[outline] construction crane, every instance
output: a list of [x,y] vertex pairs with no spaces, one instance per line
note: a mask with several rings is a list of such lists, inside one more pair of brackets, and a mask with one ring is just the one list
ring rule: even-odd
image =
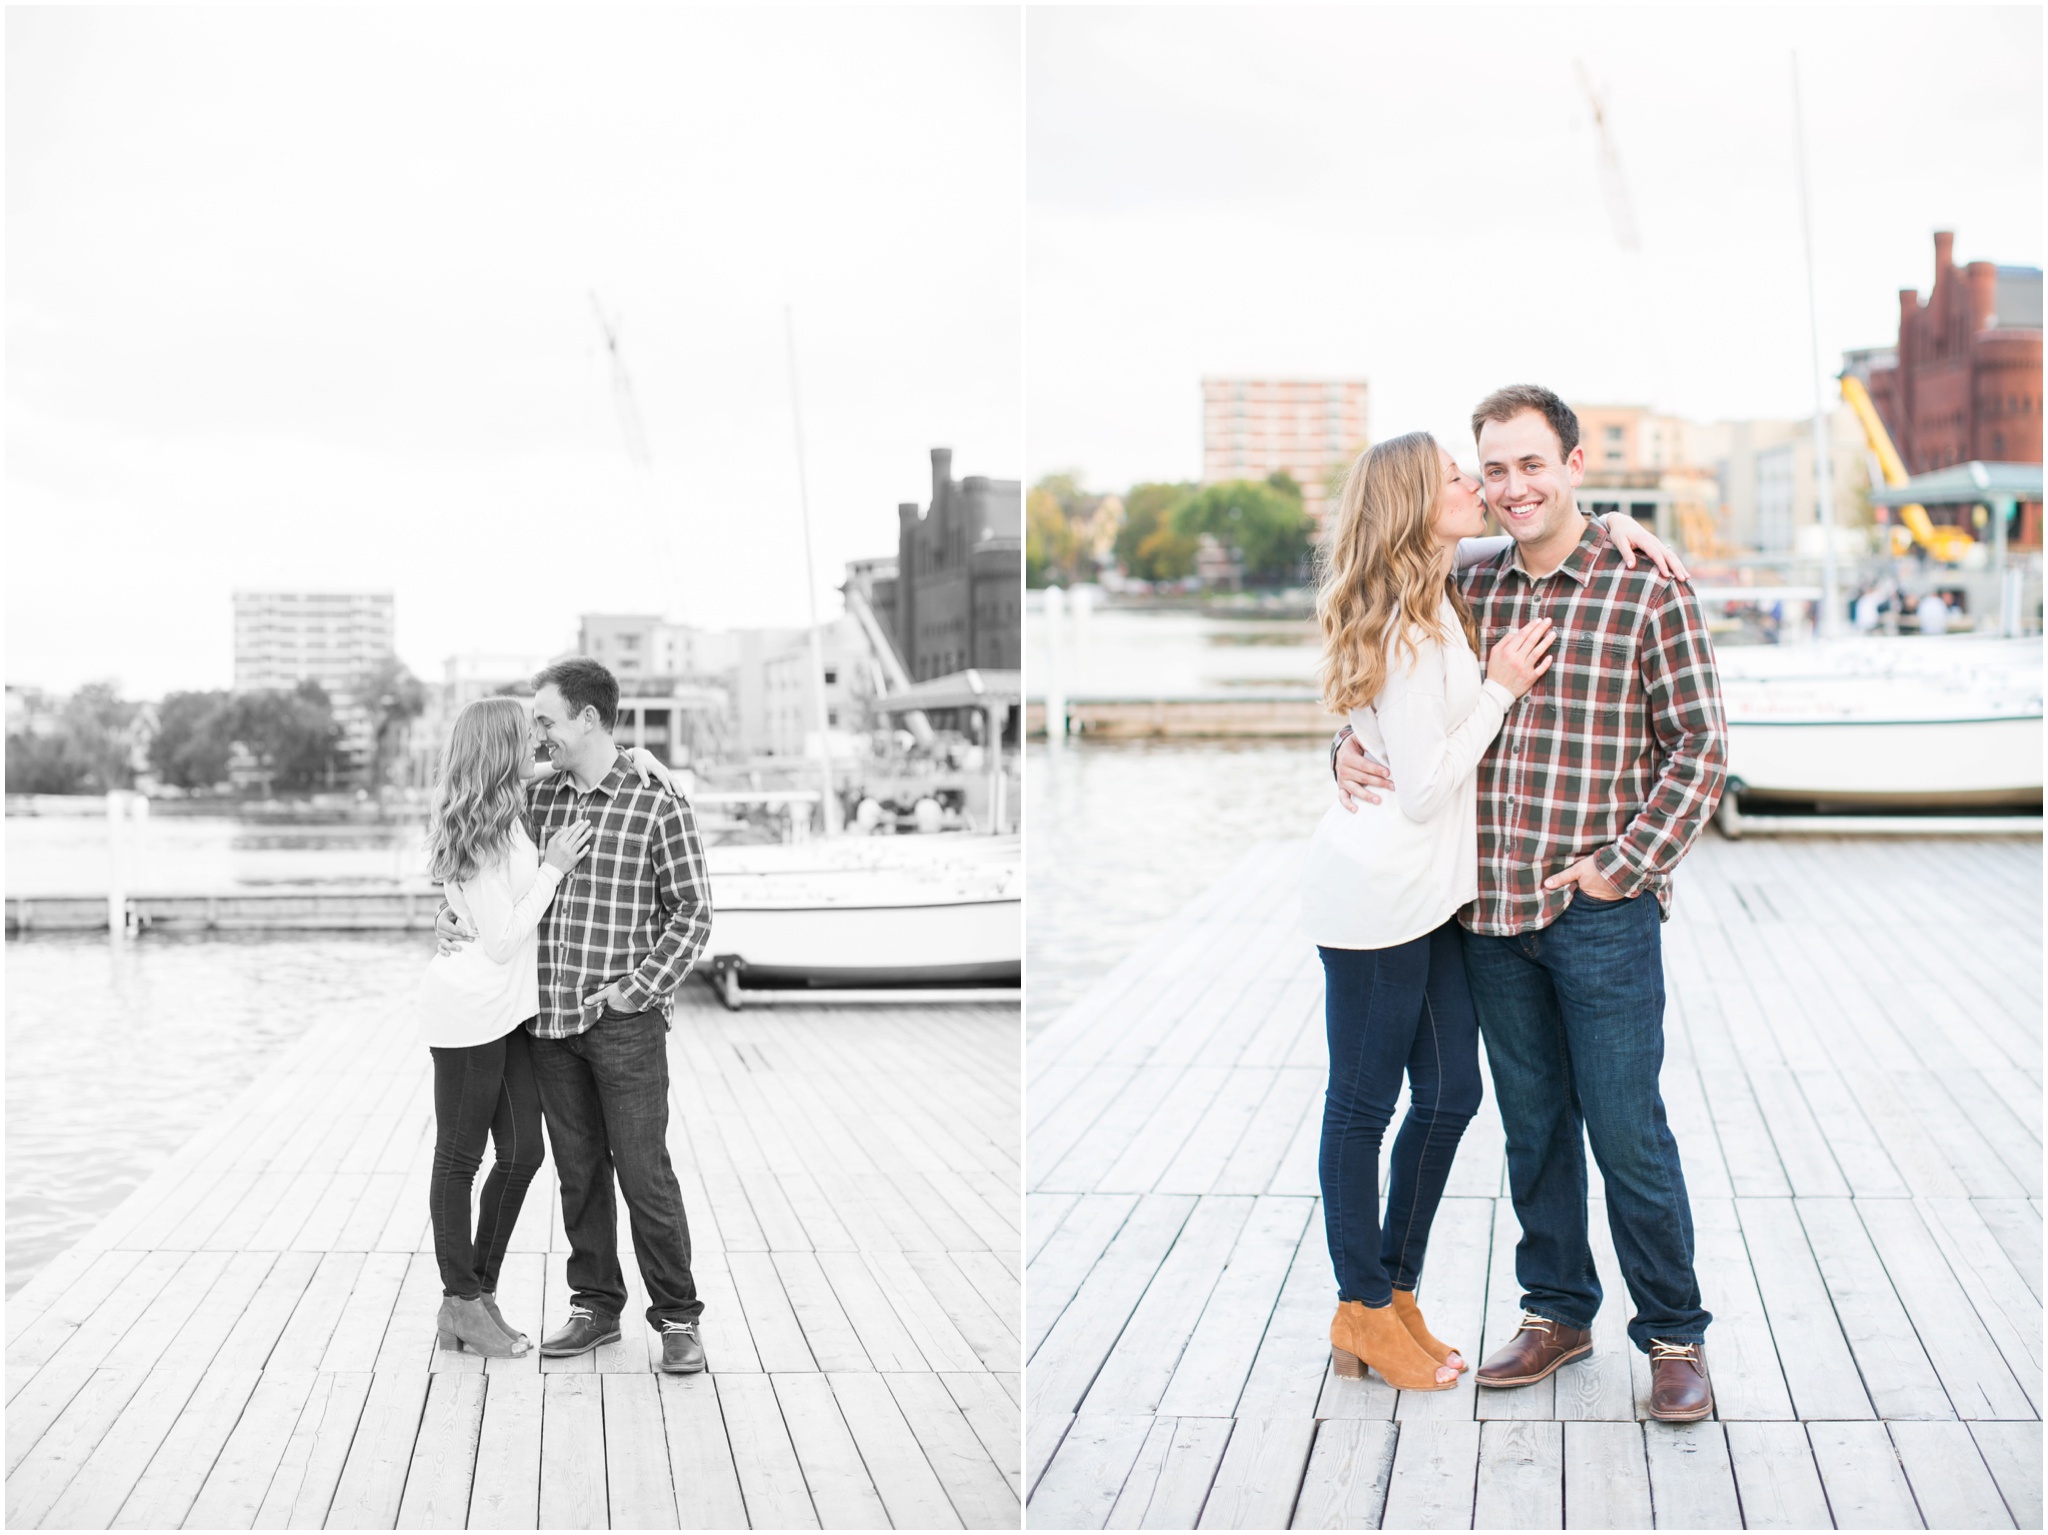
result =
[[[1862,380],[1852,374],[1844,374],[1840,381],[1843,399],[1857,416],[1886,485],[1894,487],[1904,485],[1910,478]],[[1916,503],[1900,507],[1900,519],[1905,529],[1934,559],[1946,563],[1958,562],[1976,541],[1962,528],[1932,523],[1924,506]]]
[[[866,598],[850,579],[841,589],[846,610],[855,620],[868,644],[880,685],[877,691],[884,695],[908,691],[913,684],[892,643]],[[924,711],[909,711],[904,716],[905,726],[913,735],[921,749],[929,750],[933,746],[934,734]]]
[[1617,149],[1607,122],[1606,106],[1582,60],[1574,60],[1580,80],[1589,102],[1599,144],[1600,171],[1604,196],[1617,240],[1623,250],[1633,252],[1641,250],[1633,204],[1622,169]]
[[629,459],[635,471],[635,482],[643,513],[647,519],[664,576],[671,580],[680,572],[668,536],[654,464],[636,394],[621,348],[618,318],[607,314],[594,291],[588,295],[609,357],[614,404]]

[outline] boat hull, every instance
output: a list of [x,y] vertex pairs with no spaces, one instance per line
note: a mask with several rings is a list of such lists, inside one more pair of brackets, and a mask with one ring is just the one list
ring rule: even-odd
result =
[[1015,982],[1021,974],[1022,902],[1010,897],[987,900],[930,902],[893,905],[738,906],[718,910],[704,955],[714,969],[738,969],[749,982],[795,982],[823,986]]
[[1730,733],[1730,779],[1740,800],[1798,802],[1849,810],[2039,806],[2043,790],[2041,640],[1967,636],[1938,638],[1857,637],[1784,647],[1735,647],[1718,652],[1717,659]]
[[2040,805],[2042,798],[2042,718],[2038,716],[1908,721],[1733,720],[1730,725],[1730,779],[1743,799],[1819,802],[1846,807],[1924,808]]

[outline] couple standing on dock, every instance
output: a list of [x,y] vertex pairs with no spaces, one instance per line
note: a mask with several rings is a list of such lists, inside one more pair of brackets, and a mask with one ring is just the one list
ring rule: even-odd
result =
[[[617,1339],[627,1296],[618,1251],[613,1174],[624,1196],[664,1371],[688,1374],[705,1368],[687,1219],[666,1142],[669,1083],[666,1040],[674,994],[708,940],[712,913],[703,852],[691,811],[650,753],[623,753],[612,739],[619,685],[600,663],[577,657],[541,672],[531,708],[509,696],[475,700],[456,717],[429,815],[430,873],[445,886],[449,906],[436,925],[441,940],[418,994],[420,1038],[432,1051],[437,1130],[429,1201],[443,1287],[438,1342],[497,1356],[522,1356],[530,1345],[496,1307],[497,1276],[527,1188],[541,1163],[543,1112],[561,1190],[571,1301],[565,1325],[540,1342],[543,1356],[575,1355]],[[496,1150],[471,1229],[471,1188],[488,1138]]]
[[[1624,516],[1591,521],[1575,504],[1584,461],[1575,413],[1551,390],[1519,385],[1490,394],[1472,415],[1483,481],[1477,484],[1424,432],[1376,445],[1351,466],[1319,593],[1325,703],[1349,719],[1331,752],[1340,793],[1310,845],[1303,918],[1325,965],[1329,1072],[1319,1165],[1329,1246],[1340,1292],[1330,1338],[1338,1374],[1374,1369],[1401,1390],[1450,1390],[1468,1362],[1426,1327],[1416,1298],[1425,1245],[1462,1132],[1482,1099],[1477,1044],[1484,1038],[1505,1134],[1523,1312],[1518,1333],[1478,1367],[1481,1387],[1530,1385],[1587,1353],[1602,1293],[1588,1238],[1587,1138],[1601,1171],[1614,1247],[1636,1311],[1628,1336],[1651,1359],[1653,1416],[1691,1422],[1713,1411],[1688,1195],[1660,1093],[1664,997],[1659,926],[1669,910],[1671,873],[1713,812],[1725,777],[1726,730],[1709,636],[1672,553]],[[1379,1150],[1406,1074],[1411,1105],[1393,1147],[1385,1213],[1378,1208]],[[1508,536],[1479,539],[1490,507]]]

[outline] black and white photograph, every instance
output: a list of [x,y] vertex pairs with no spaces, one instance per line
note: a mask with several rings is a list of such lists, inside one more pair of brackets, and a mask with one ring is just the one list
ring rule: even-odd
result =
[[1021,14],[1014,8],[77,8],[6,14],[7,1524],[21,1528],[1017,1528],[1021,1461]]

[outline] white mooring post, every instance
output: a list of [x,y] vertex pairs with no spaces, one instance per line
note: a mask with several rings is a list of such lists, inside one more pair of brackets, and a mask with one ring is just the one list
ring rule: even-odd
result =
[[105,810],[107,821],[108,868],[107,913],[110,938],[117,944],[126,938],[127,928],[123,848],[124,837],[122,824],[125,812],[124,795],[120,790],[107,792]]
[[1065,591],[1057,585],[1044,588],[1043,619],[1045,626],[1046,683],[1044,701],[1045,723],[1048,746],[1056,751],[1064,746],[1067,733],[1067,704],[1063,685],[1061,652],[1064,640]]

